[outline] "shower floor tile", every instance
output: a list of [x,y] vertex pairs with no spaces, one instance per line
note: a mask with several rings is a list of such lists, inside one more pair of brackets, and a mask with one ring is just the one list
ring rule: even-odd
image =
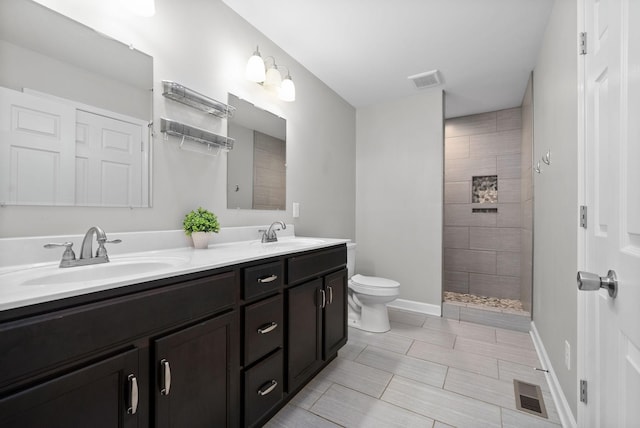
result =
[[444,301],[453,304],[462,304],[469,307],[476,307],[488,310],[493,310],[502,312],[517,313],[527,313],[524,309],[521,301],[512,299],[502,299],[494,297],[479,296],[467,294],[445,291],[444,294]]

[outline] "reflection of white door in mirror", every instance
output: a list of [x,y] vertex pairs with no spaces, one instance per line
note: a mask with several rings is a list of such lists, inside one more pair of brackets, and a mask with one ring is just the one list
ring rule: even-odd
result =
[[0,179],[0,201],[7,204],[30,205],[71,205],[137,207],[148,205],[148,161],[149,157],[148,136],[144,121],[49,95],[33,91],[25,93],[0,87],[1,100],[0,120],[3,132],[0,145],[0,159],[3,169]]
[[73,107],[49,100],[0,87],[0,202],[11,204],[69,205],[74,203],[75,157],[74,139],[75,111]]
[[119,120],[88,112],[78,110],[76,128],[76,205],[105,206],[142,206],[142,157],[144,146],[141,150],[143,129],[141,125]]

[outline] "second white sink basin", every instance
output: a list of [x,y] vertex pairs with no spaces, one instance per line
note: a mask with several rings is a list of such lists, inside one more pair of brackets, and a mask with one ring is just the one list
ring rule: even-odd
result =
[[25,279],[19,284],[25,286],[54,285],[103,280],[149,273],[166,269],[177,267],[188,262],[187,259],[175,257],[150,258],[142,257],[136,257],[134,258],[126,258],[113,260],[107,263],[100,264],[66,268],[37,268],[24,273]]

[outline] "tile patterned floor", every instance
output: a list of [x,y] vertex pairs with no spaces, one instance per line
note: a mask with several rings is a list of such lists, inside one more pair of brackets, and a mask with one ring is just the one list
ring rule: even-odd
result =
[[[391,331],[383,334],[373,334],[350,328],[348,344],[339,351],[338,357],[320,373],[267,424],[268,428],[285,427],[427,427],[439,428],[452,427],[560,427],[560,421],[544,376],[541,372],[534,371],[532,367],[540,367],[530,336],[524,333],[390,309]],[[541,386],[549,419],[544,419],[517,410],[514,398],[513,378]]]

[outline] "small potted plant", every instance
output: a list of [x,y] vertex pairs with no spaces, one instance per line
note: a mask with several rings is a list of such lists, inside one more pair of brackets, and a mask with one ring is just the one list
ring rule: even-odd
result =
[[196,210],[194,210],[185,215],[183,222],[183,228],[187,236],[191,236],[195,248],[202,249],[207,249],[211,235],[219,232],[220,227],[216,214],[200,207]]

